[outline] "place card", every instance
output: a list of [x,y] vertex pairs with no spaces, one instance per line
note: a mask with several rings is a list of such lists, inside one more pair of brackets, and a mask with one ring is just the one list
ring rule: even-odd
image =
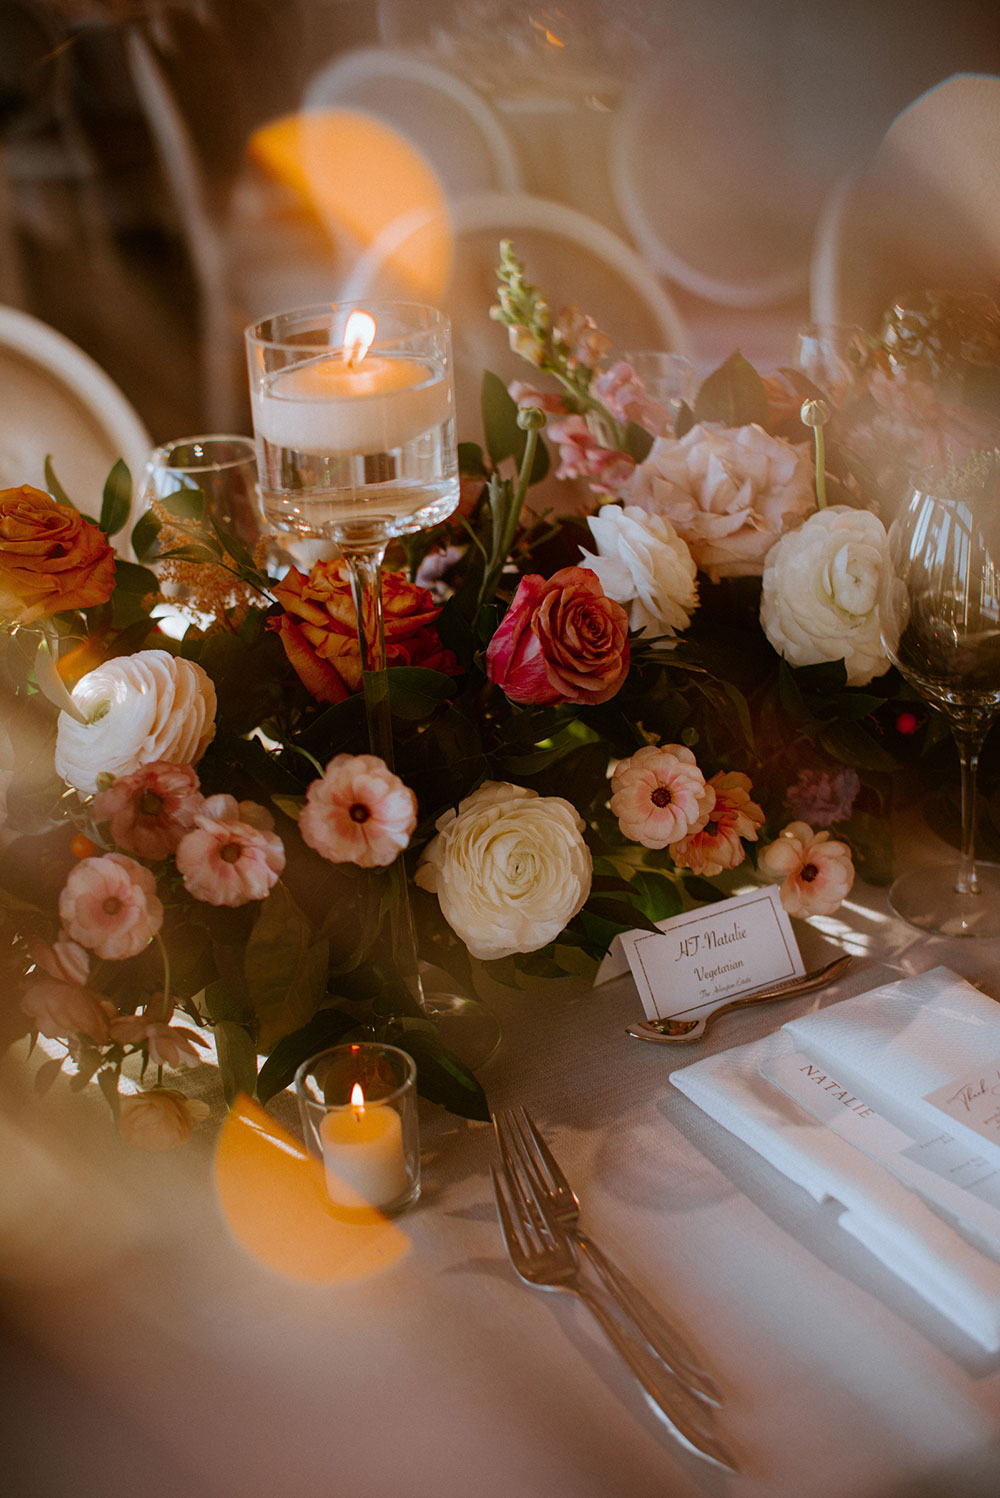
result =
[[805,970],[787,914],[781,904],[778,889],[773,884],[660,921],[656,933],[638,930],[621,934],[619,954],[612,951],[596,977],[600,983],[624,970],[623,957],[632,971],[647,1018],[682,1018],[692,1021],[768,985],[802,975]]
[[975,1071],[957,1081],[946,1084],[924,1095],[925,1100],[949,1118],[972,1130],[995,1146],[1000,1146],[1000,1061],[994,1060],[978,1066]]

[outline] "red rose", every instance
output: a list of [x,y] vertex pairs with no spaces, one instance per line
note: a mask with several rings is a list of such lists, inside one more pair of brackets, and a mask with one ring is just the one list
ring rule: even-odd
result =
[[573,565],[558,571],[547,581],[537,574],[523,577],[503,620],[487,649],[487,675],[512,701],[523,704],[579,703],[600,704],[614,696],[625,681],[629,668],[628,614],[620,605],[607,598],[594,572]]
[[[285,652],[304,685],[319,702],[338,703],[362,688],[362,678],[355,609],[345,562],[337,560],[316,562],[308,577],[292,567],[273,592],[285,612],[270,624],[279,633]],[[404,572],[387,572],[382,574],[382,594],[387,666],[419,666],[455,675],[460,672],[454,654],[442,646],[434,624],[440,611],[428,590],[411,583]]]
[[70,610],[86,609],[106,601],[114,589],[115,558],[105,533],[69,506],[57,504],[49,495],[28,485],[0,490],[0,615],[21,624],[29,624],[39,617]]

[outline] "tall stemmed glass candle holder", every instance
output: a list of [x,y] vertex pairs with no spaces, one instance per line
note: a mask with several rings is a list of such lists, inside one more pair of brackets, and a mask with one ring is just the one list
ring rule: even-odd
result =
[[889,530],[891,565],[881,605],[883,639],[889,656],[906,679],[947,718],[959,751],[961,767],[961,850],[959,859],[906,871],[890,889],[890,903],[900,916],[921,928],[950,935],[1000,936],[1000,865],[976,862],[974,853],[977,761],[987,733],[1000,708],[1000,452],[996,453],[931,487],[915,487]]
[[[414,302],[327,303],[278,314],[247,329],[246,337],[262,506],[268,522],[283,530],[336,543],[349,569],[356,609],[371,750],[392,767],[393,751],[382,617],[380,570],[389,540],[442,522],[458,505],[459,487],[450,324],[437,309]],[[396,971],[420,1006],[429,1010],[420,979],[405,875],[400,862],[394,871],[398,886],[391,917]],[[496,1045],[496,1036],[465,1046],[466,1057],[481,1059]],[[452,996],[446,1008],[469,1019],[472,1003]],[[493,1024],[477,1004],[484,1030]]]

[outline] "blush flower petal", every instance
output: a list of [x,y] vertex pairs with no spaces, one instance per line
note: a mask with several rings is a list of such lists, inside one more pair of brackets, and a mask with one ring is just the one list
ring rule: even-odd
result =
[[670,846],[705,826],[715,802],[716,792],[705,780],[692,752],[682,745],[645,746],[617,765],[612,776],[611,810],[617,817],[623,835],[649,848],[660,849]]
[[715,800],[708,820],[701,830],[691,833],[671,846],[671,855],[676,866],[708,878],[739,866],[747,856],[743,840],[757,841],[758,830],[764,823],[765,815],[761,807],[750,799],[752,784],[748,776],[740,772],[719,772],[707,783],[715,791]]
[[156,893],[156,881],[151,872],[126,855],[113,853],[82,860],[69,874],[59,899],[59,914],[67,935],[105,960],[118,960],[137,955],[161,929],[164,910]]
[[852,887],[855,873],[850,848],[844,843],[832,839],[828,831],[815,832],[807,823],[796,821],[785,827],[777,840],[763,849],[758,858],[758,871],[770,882],[781,882],[780,897],[784,908],[793,916],[829,915],[835,912]]
[[183,837],[176,850],[175,861],[186,888],[193,897],[211,905],[234,907],[265,898],[285,867],[285,851],[281,839],[273,830],[273,820],[266,809],[250,802],[238,803],[232,796],[221,794],[207,799],[195,818],[195,827]]
[[331,863],[352,863],[365,868],[388,866],[407,845],[417,822],[417,801],[415,795],[378,756],[340,754],[329,762],[322,777],[308,787],[306,805],[297,824],[304,841]]
[[162,860],[174,852],[184,834],[193,827],[195,813],[203,804],[198,777],[193,767],[156,760],[116,780],[110,788],[98,794],[94,802],[94,815],[99,820],[108,820],[110,833],[116,844],[128,852],[152,861]]
[[120,1100],[119,1132],[124,1141],[137,1148],[159,1152],[174,1148],[190,1139],[195,1125],[207,1119],[210,1113],[208,1105],[200,1100],[192,1099],[173,1089],[157,1088],[125,1097]]

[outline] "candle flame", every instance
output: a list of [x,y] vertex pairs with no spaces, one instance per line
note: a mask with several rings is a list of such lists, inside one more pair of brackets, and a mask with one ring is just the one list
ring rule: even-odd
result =
[[376,327],[375,320],[366,312],[354,310],[349,316],[346,323],[343,340],[343,359],[351,370],[363,359],[375,337]]
[[355,1083],[351,1091],[350,1100],[351,1107],[360,1113],[364,1111],[364,1095],[363,1090],[359,1083]]

